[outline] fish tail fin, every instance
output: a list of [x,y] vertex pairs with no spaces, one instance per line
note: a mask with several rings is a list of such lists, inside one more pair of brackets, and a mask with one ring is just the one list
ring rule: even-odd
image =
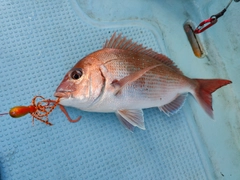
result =
[[223,86],[232,83],[230,80],[218,79],[193,79],[196,83],[197,81],[197,86],[193,94],[195,98],[203,108],[208,115],[212,118],[213,118],[212,98],[212,93]]

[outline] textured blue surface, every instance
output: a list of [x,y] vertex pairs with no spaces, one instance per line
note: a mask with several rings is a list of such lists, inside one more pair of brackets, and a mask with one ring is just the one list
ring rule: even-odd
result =
[[[72,117],[83,116],[82,120],[75,124],[69,123],[58,108],[48,117],[54,126],[50,127],[38,121],[32,127],[30,114],[17,120],[6,116],[0,117],[0,157],[1,179],[7,180],[18,179],[111,179],[207,179],[206,173],[184,114],[182,111],[169,118],[156,108],[144,110],[147,131],[136,129],[134,133],[127,131],[118,121],[114,114],[91,113],[69,108],[69,113]],[[5,112],[15,105],[29,105],[34,95],[41,95],[47,98],[53,98],[53,93],[66,72],[81,58],[91,52],[101,48],[106,39],[110,37],[114,31],[121,32],[139,42],[160,52],[161,50],[152,33],[147,29],[135,26],[128,26],[115,28],[101,27],[95,27],[87,22],[83,21],[73,9],[71,2],[67,0],[58,0],[32,1],[28,0],[20,1],[0,0],[0,57],[1,61],[0,76],[0,111]]]

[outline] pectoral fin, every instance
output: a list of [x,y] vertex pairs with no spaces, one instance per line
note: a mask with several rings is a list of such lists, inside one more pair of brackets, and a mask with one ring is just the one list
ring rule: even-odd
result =
[[118,118],[123,124],[125,127],[131,131],[133,131],[134,127],[136,126],[140,128],[141,129],[145,130],[144,119],[143,115],[143,111],[141,110],[135,110],[131,109],[129,110],[118,110],[116,113],[116,114]]
[[152,69],[158,67],[156,66],[161,66],[161,64],[159,64],[157,65],[151,66],[140,70],[133,73],[128,76],[125,77],[120,80],[116,80],[112,81],[112,85],[116,88],[117,88],[116,94],[118,94],[126,85],[135,81],[143,76],[144,74]]

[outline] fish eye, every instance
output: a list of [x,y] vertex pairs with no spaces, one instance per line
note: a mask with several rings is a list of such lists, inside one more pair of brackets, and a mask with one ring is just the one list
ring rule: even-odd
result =
[[82,74],[82,69],[80,68],[73,70],[70,75],[71,78],[75,80],[78,80],[80,77],[81,79],[81,77],[83,73]]

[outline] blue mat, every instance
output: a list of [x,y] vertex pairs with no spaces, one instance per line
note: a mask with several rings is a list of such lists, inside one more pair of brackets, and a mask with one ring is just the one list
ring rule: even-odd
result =
[[[184,113],[181,111],[174,116],[168,117],[156,108],[144,109],[146,130],[135,129],[134,134],[124,128],[113,113],[96,113],[84,112],[72,108],[68,108],[69,113],[72,117],[83,116],[80,122],[73,124],[69,123],[57,107],[49,117],[50,122],[54,124],[50,127],[38,121],[32,126],[30,115],[17,119],[6,116],[0,117],[0,159],[1,179],[5,180],[50,179],[64,180],[71,179],[153,179],[207,179],[207,174],[200,155]],[[38,95],[54,99],[53,95],[64,75],[77,61],[86,55],[102,47],[106,39],[110,37],[115,31],[120,33],[161,53],[163,48],[149,29],[138,26],[125,25],[112,28],[95,26],[88,22],[75,11],[75,2],[66,0],[47,0],[43,1],[19,0],[10,1],[6,0],[0,0],[0,57],[1,61],[0,76],[0,112],[6,112],[12,107],[18,105],[29,105],[33,96]]]

